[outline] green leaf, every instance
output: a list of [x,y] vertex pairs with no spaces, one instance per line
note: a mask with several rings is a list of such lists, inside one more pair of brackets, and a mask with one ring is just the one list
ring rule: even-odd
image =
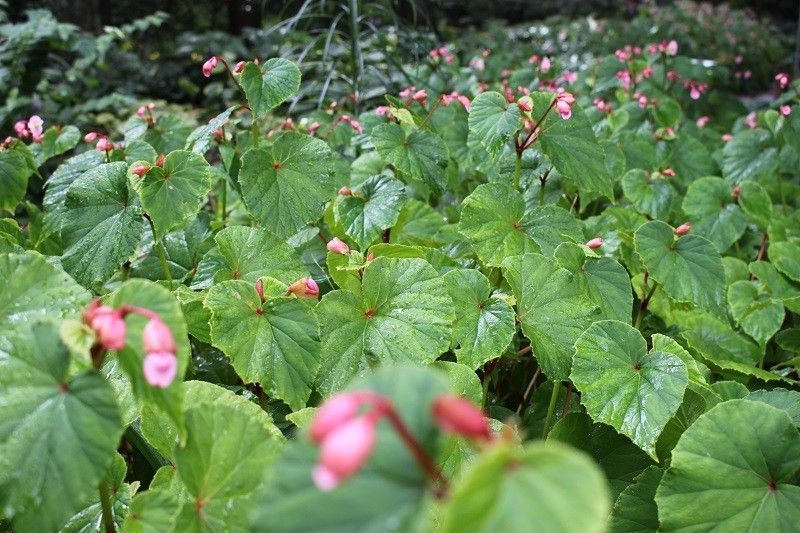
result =
[[[423,516],[426,492],[426,477],[406,447],[384,418],[379,422],[375,449],[366,463],[356,474],[331,492],[322,492],[313,484],[311,473],[318,459],[319,449],[310,442],[306,434],[302,434],[287,446],[283,455],[269,473],[262,492],[257,497],[252,529],[297,533],[312,531],[324,531],[329,533],[378,532],[393,529],[400,531],[416,530]],[[372,390],[386,396],[392,403],[412,434],[431,456],[436,456],[440,434],[430,414],[431,404],[436,397],[447,391],[446,380],[440,371],[408,366],[387,366],[350,385],[349,390]]]
[[497,155],[510,138],[521,126],[521,119],[522,115],[519,106],[515,104],[509,104],[504,96],[497,92],[487,91],[476,96],[472,102],[468,120],[470,136],[475,137],[493,157]]
[[773,216],[773,208],[771,200],[768,194],[760,184],[751,181],[747,181],[740,184],[741,190],[739,200],[739,205],[747,217],[758,225],[761,230],[766,231],[769,226]]
[[284,58],[273,58],[266,61],[263,66],[252,62],[248,62],[241,74],[240,81],[245,93],[251,111],[256,118],[262,117],[268,111],[278,106],[299,91],[301,74],[296,64]]
[[762,129],[749,129],[738,132],[730,142],[726,143],[722,151],[722,165],[723,176],[727,182],[733,185],[737,185],[747,180],[754,180],[758,181],[771,178],[779,163],[778,149],[772,145],[770,132]]
[[[613,199],[614,183],[605,165],[605,153],[596,138],[589,121],[580,106],[574,105],[572,109],[572,116],[566,121],[554,110],[550,111],[540,125],[541,131],[537,143],[541,150],[550,160],[553,166],[563,177],[573,181],[581,191],[591,191]],[[531,94],[533,105],[531,116],[537,119],[543,115],[556,96],[552,93],[535,92]]]
[[800,244],[787,241],[771,243],[768,249],[769,258],[773,265],[782,273],[794,281],[800,282]]
[[581,290],[579,283],[569,271],[558,266],[555,261],[536,254],[526,254],[508,258],[503,264],[504,275],[516,298],[518,319],[525,335],[531,342],[533,353],[546,376],[552,380],[563,380],[569,377],[574,343],[580,335],[598,316],[599,310],[591,304]]
[[620,494],[615,503],[609,525],[609,531],[613,533],[649,533],[658,530],[658,510],[655,500],[656,491],[664,472],[656,466],[650,466],[630,485]]
[[297,280],[308,275],[308,271],[295,251],[284,241],[264,229],[241,226],[230,226],[219,232],[215,237],[220,255],[226,262],[226,267],[215,270],[214,280],[218,282],[233,279],[240,279],[254,283],[259,279],[266,276],[274,278],[288,285]]
[[690,135],[682,134],[669,143],[670,152],[665,166],[670,166],[676,173],[676,177],[684,183],[688,183],[701,177],[719,175],[718,169],[714,159],[704,144]]
[[325,142],[296,132],[286,132],[279,136],[271,147],[250,149],[243,155],[239,175],[243,198],[249,212],[266,227],[282,238],[287,238],[309,223],[315,221],[322,215],[325,203],[335,194],[336,189],[332,179],[332,161],[331,150]]
[[800,427],[800,392],[781,388],[769,390],[757,390],[746,395],[743,399],[766,403],[778,409],[785,411],[792,421],[794,425]]
[[77,281],[86,286],[106,281],[122,264],[132,258],[145,230],[146,226],[138,201],[128,189],[126,177],[127,165],[121,161],[101,165],[84,173],[74,181],[67,192],[62,225],[62,236],[67,247],[62,258],[63,266]]
[[687,369],[681,359],[671,353],[656,351],[647,352],[647,344],[638,330],[624,323],[616,321],[601,321],[595,323],[585,331],[575,343],[575,353],[571,378],[575,386],[581,393],[581,402],[595,421],[609,424],[655,458],[655,443],[667,423],[680,406],[688,381]]
[[155,226],[156,234],[159,238],[180,225],[198,212],[204,203],[213,183],[213,178],[207,162],[201,155],[182,150],[169,153],[162,167],[152,166],[147,173],[140,177],[132,172],[133,166],[128,172],[129,179],[140,197],[143,210],[147,213]]
[[785,317],[784,305],[778,301],[770,298],[768,294],[761,293],[754,282],[746,281],[736,281],[728,287],[728,300],[732,316],[745,332],[763,346],[780,329]]
[[705,237],[712,242],[720,253],[725,251],[742,236],[747,226],[747,220],[738,204],[733,201],[730,185],[721,178],[713,177],[705,177],[691,183],[687,191],[682,204],[683,211],[687,214],[692,225],[692,233]]
[[170,532],[175,525],[176,515],[179,505],[177,497],[166,489],[152,489],[137,494],[133,499],[128,514],[122,528],[122,533],[149,533]]
[[656,280],[669,297],[677,302],[689,302],[720,317],[726,317],[725,302],[725,277],[720,255],[711,242],[699,236],[691,234],[676,238],[672,227],[662,221],[650,221],[637,229],[634,236],[635,249],[652,278]]
[[579,222],[562,208],[551,205],[540,206],[528,209],[521,194],[515,191],[510,185],[498,182],[479,185],[464,201],[458,228],[460,232],[470,240],[477,255],[487,266],[499,266],[506,258],[530,252],[540,252],[551,257],[557,246],[563,242],[583,240],[583,233]]
[[8,149],[0,149],[0,209],[13,212],[25,196],[29,177],[36,171],[33,161],[33,157],[27,146],[20,142],[16,142]]
[[72,183],[85,172],[99,166],[106,161],[101,151],[89,150],[64,161],[50,176],[46,182],[46,188],[43,203],[43,208],[45,212],[45,234],[58,232],[64,220],[63,214],[66,209],[65,202],[67,192]]
[[48,263],[43,257],[33,252],[22,254],[0,254],[0,285],[4,289],[0,293],[0,339],[11,339],[20,328],[37,320],[75,318],[91,299],[91,295],[64,272]]
[[698,317],[691,320],[691,324],[681,335],[692,350],[699,352],[702,357],[717,365],[724,361],[732,361],[751,366],[759,363],[761,359],[761,350],[754,342],[735,332],[725,323],[710,317]]
[[477,270],[463,269],[455,269],[446,273],[443,277],[454,303],[455,319],[453,326],[453,338],[457,360],[473,370],[490,360],[500,356],[510,344],[516,330],[514,310],[504,299],[492,296],[492,288],[488,279]]
[[360,250],[364,250],[379,237],[382,231],[393,226],[397,221],[402,206],[405,200],[405,189],[402,183],[392,178],[385,176],[372,176],[352,189],[353,194],[347,196],[339,195],[334,204],[334,213],[337,223],[343,227],[348,236],[352,238],[358,245]]
[[535,523],[535,530],[583,533],[604,531],[610,505],[607,486],[602,473],[588,457],[565,446],[552,443],[534,443],[522,448],[498,445],[480,456],[456,486],[444,512],[442,531],[446,533],[467,532],[530,531]]
[[800,464],[800,436],[786,413],[765,404],[743,400],[732,400],[718,405],[702,416],[684,433],[673,452],[671,466],[665,473],[656,495],[662,531],[715,529],[722,531],[794,531],[800,517],[800,487],[794,484]]
[[206,153],[209,149],[216,130],[222,128],[224,124],[228,121],[233,112],[237,110],[240,106],[231,106],[215,117],[211,119],[208,123],[197,128],[189,135],[186,141],[185,149],[201,155]]
[[603,471],[610,485],[612,499],[616,498],[641,472],[653,464],[653,460],[626,437],[618,433],[608,425],[593,422],[586,413],[572,412],[565,415],[553,426],[547,436],[548,441],[554,440],[568,444],[592,456]]
[[633,295],[629,275],[623,266],[612,258],[606,257],[587,257],[583,248],[579,245],[571,243],[563,243],[556,249],[555,257],[561,267],[570,271],[581,286],[582,291],[588,296],[592,303],[598,306],[604,319],[623,321],[627,323],[631,321],[633,302]]
[[81,135],[79,129],[72,125],[62,128],[52,127],[44,132],[41,143],[36,143],[31,146],[31,150],[34,156],[35,164],[38,167],[51,158],[64,153],[74,148],[81,141]]
[[407,131],[397,123],[389,123],[376,126],[371,133],[371,138],[374,146],[383,159],[394,167],[401,175],[426,184],[435,192],[440,193],[444,191],[446,184],[444,171],[449,159],[449,155],[446,144],[439,136],[426,130],[412,129]]
[[622,178],[622,188],[626,197],[638,211],[655,219],[666,219],[677,196],[675,189],[666,178],[656,173],[650,174],[644,170],[638,169],[631,169]]
[[[118,529],[127,515],[132,498],[139,486],[139,482],[135,481],[129,484],[124,482],[127,470],[124,458],[117,453],[105,475],[106,481],[109,485],[112,515],[113,521]],[[84,508],[74,514],[58,533],[87,533],[99,531],[103,522],[102,508],[99,496],[99,491],[95,491],[91,498],[84,502]]]
[[296,297],[267,298],[262,304],[253,284],[239,280],[221,282],[210,289],[206,298],[206,305],[211,311],[211,342],[229,357],[233,366],[246,383],[257,381],[270,396],[280,398],[295,410],[305,407],[320,364],[320,346],[317,321],[311,308]]
[[55,531],[90,499],[114,455],[123,430],[112,391],[107,382],[95,371],[84,372],[68,379],[69,354],[60,342],[55,327],[47,324],[36,324],[20,331],[0,348],[0,504],[18,531]]
[[322,364],[318,378],[320,389],[327,394],[340,389],[353,377],[378,364],[405,362],[428,363],[433,361],[450,346],[451,327],[454,317],[453,303],[444,282],[433,267],[422,259],[398,259],[379,257],[367,265],[363,272],[362,290],[360,294],[344,290],[336,290],[325,295],[317,307],[317,313],[322,329]]

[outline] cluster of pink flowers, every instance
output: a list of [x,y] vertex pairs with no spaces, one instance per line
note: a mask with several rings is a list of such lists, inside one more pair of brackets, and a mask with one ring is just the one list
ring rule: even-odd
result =
[[648,45],[647,49],[649,54],[654,55],[658,53],[664,53],[667,55],[673,56],[677,55],[678,51],[678,43],[674,40],[670,40],[669,42],[665,41],[662,41],[657,44],[652,44]]
[[642,55],[642,47],[636,46],[630,44],[626,44],[622,49],[619,49],[614,52],[615,57],[621,62],[626,62],[634,57]]
[[629,90],[632,83],[632,79],[630,71],[626,70],[621,70],[616,73],[616,79],[620,82],[621,87],[625,90]]
[[27,120],[19,120],[14,124],[13,128],[19,139],[24,139],[31,137],[34,143],[41,143],[43,138],[43,127],[44,123],[41,117],[37,115],[33,115]]
[[751,78],[752,76],[752,71],[750,70],[746,70],[742,71],[736,71],[733,76],[737,79],[742,79],[746,80]]
[[529,57],[528,62],[533,65],[537,65],[540,72],[544,74],[549,72],[552,67],[552,62],[549,56],[539,56],[538,54],[534,54]]
[[349,124],[351,128],[359,134],[363,133],[363,127],[359,121],[348,115],[343,115],[338,118],[336,122],[343,122]]
[[102,304],[99,299],[94,299],[83,314],[84,320],[94,331],[100,346],[105,349],[119,351],[125,347],[127,336],[127,328],[124,318],[127,314],[136,314],[146,317],[148,321],[143,330],[143,344],[145,355],[143,366],[143,373],[146,380],[152,387],[165,388],[171,384],[176,376],[178,367],[177,358],[177,347],[172,332],[156,313],[140,307],[124,305],[116,309]]
[[600,111],[609,114],[612,112],[612,106],[606,102],[601,98],[595,98],[593,101],[594,106]]
[[790,80],[788,74],[784,72],[777,73],[774,79],[778,82],[779,86],[781,89],[785,89],[789,84]]
[[411,86],[402,90],[399,94],[400,98],[407,100],[407,104],[409,105],[414,102],[417,102],[424,107],[427,105],[427,100],[428,94],[426,90],[422,89],[418,90],[415,86]]
[[557,93],[555,106],[556,110],[560,115],[563,120],[567,120],[571,117],[572,113],[571,109],[576,101],[574,97],[570,92],[562,91]]
[[[309,439],[320,446],[319,459],[311,474],[315,484],[321,491],[331,491],[358,472],[371,456],[377,440],[377,423],[386,418],[406,445],[413,448],[413,456],[419,460],[419,455],[426,453],[410,433],[393,406],[386,397],[371,391],[354,391],[334,395],[320,407],[309,429]],[[431,415],[441,430],[476,440],[487,441],[491,439],[491,432],[487,421],[480,410],[468,401],[454,395],[447,394],[439,397],[433,402]],[[420,465],[429,469],[432,465]]]
[[114,143],[109,140],[106,136],[100,133],[95,131],[91,131],[84,136],[84,141],[87,143],[91,143],[97,141],[95,147],[98,151],[105,152],[109,152],[115,149]]
[[429,51],[429,55],[431,59],[442,59],[448,64],[452,63],[455,58],[454,55],[449,52],[447,47],[439,47]]
[[471,105],[470,99],[467,96],[459,94],[459,93],[455,91],[448,94],[441,95],[442,103],[447,107],[453,102],[457,102],[461,104],[467,111],[470,111]]
[[146,105],[141,106],[137,109],[136,114],[140,119],[142,119],[150,125],[155,124],[155,119],[152,113],[152,111],[156,106],[155,102],[151,102]]
[[699,82],[695,80],[684,80],[683,87],[688,90],[690,94],[690,98],[694,100],[698,100],[702,94],[706,92],[709,86],[705,83]]

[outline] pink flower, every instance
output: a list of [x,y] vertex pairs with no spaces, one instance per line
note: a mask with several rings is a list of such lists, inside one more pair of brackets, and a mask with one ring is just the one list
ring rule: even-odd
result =
[[531,64],[536,64],[540,61],[540,57],[538,54],[534,54],[529,57],[528,62]]
[[408,98],[417,91],[416,87],[412,86],[406,88],[401,91],[400,91],[399,95],[401,99],[406,99]]
[[781,105],[779,109],[780,113],[784,116],[788,116],[791,112],[791,106],[787,105]]
[[564,100],[558,100],[555,107],[557,111],[560,115],[563,120],[568,120],[571,116],[572,112],[571,111],[571,106]]
[[647,50],[649,54],[654,55],[658,52],[658,46],[654,44],[651,44],[647,46]]
[[562,74],[563,78],[563,79],[566,84],[573,84],[577,82],[578,78],[578,74],[574,72],[566,71]]
[[202,68],[202,72],[205,77],[210,77],[213,71],[216,67],[218,63],[216,56],[212,56],[204,62]]
[[325,401],[316,413],[309,430],[309,437],[313,442],[320,443],[332,432],[356,417],[361,407],[376,400],[378,395],[369,391],[340,392]]
[[627,53],[623,50],[617,49],[614,54],[617,59],[621,62],[626,62],[629,58]]
[[468,113],[470,111],[471,105],[470,99],[466,96],[462,95],[460,95],[456,97],[458,101],[465,109]]
[[143,176],[150,170],[150,166],[145,164],[140,164],[133,167],[132,170],[133,173],[138,176]]
[[[378,106],[375,110],[375,114],[379,116],[386,116],[389,112],[390,110],[388,106]],[[445,102],[445,105],[447,105],[447,102]]]
[[349,246],[344,242],[335,236],[333,239],[328,242],[326,246],[328,250],[333,253],[342,254],[348,254],[350,251]]
[[670,81],[675,81],[679,79],[680,75],[675,71],[671,70],[667,72],[667,79]]
[[642,76],[646,79],[651,77],[653,73],[653,69],[652,68],[648,66],[649,67],[644,68],[642,72]]
[[729,141],[733,140],[733,135],[729,133],[726,133],[721,136],[721,140],[725,142],[729,142]]
[[368,459],[374,448],[376,440],[376,429],[377,417],[366,415],[354,419],[338,427],[326,435],[321,443],[319,460],[312,473],[315,485],[322,491],[329,491],[334,489],[342,482],[356,473]]
[[549,57],[544,57],[541,61],[539,68],[542,73],[546,73],[550,71],[551,65],[551,61]]
[[178,367],[176,354],[166,352],[150,352],[145,356],[143,364],[143,372],[145,379],[151,386],[159,388],[167,388],[174,380],[177,374]]
[[431,407],[434,420],[443,431],[474,439],[491,440],[491,431],[487,419],[479,408],[469,401],[454,394],[443,394],[436,399]]
[[158,352],[165,352],[173,354],[177,353],[177,347],[172,333],[169,327],[159,318],[153,316],[145,326],[143,332],[143,342],[145,353]]
[[678,49],[678,43],[674,40],[672,40],[667,43],[666,48],[665,50],[668,55],[673,56],[677,55]]
[[292,294],[296,295],[299,298],[317,298],[319,295],[319,288],[316,282],[311,278],[309,277],[298,280],[290,285],[287,291],[287,295]]
[[526,112],[527,112],[531,111],[532,107],[530,102],[525,100],[520,99],[520,100],[516,102],[521,111]]
[[691,224],[687,223],[685,223],[675,228],[674,233],[678,236],[682,236],[688,234],[691,230]]
[[641,95],[638,99],[638,103],[640,108],[644,109],[646,108],[648,103],[648,99],[646,95]]
[[756,112],[752,112],[748,114],[744,120],[744,123],[748,128],[753,129],[757,128],[757,116]]
[[145,116],[147,109],[145,106],[141,106],[137,109],[136,113],[137,117],[142,118]]
[[23,120],[20,120],[15,123],[13,127],[18,137],[23,139],[29,137],[30,133],[27,127],[27,121]]
[[244,69],[246,65],[246,61],[240,61],[236,63],[234,67],[233,72],[237,74],[241,73]]
[[589,248],[594,250],[595,249],[599,248],[604,245],[604,240],[600,237],[596,237],[586,242],[585,245]]
[[84,140],[86,143],[90,143],[96,140],[99,134],[93,131],[88,133],[84,136]]
[[417,102],[423,105],[423,106],[426,105],[428,94],[426,90],[422,89],[415,92],[411,97],[412,100]]
[[778,82],[781,89],[785,89],[788,86],[789,82],[789,77],[787,73],[783,72],[781,72],[776,75],[774,79]]
[[623,89],[628,90],[631,85],[631,76],[629,71],[625,70],[621,70],[616,73],[616,77],[620,83]]
[[32,115],[29,119],[27,123],[28,130],[29,130],[34,138],[42,136],[43,130],[43,122],[42,118],[37,115]]
[[113,143],[109,141],[107,137],[101,137],[98,141],[96,145],[96,149],[100,151],[104,151],[108,152],[114,149]]
[[352,191],[349,187],[345,186],[344,186],[339,189],[338,194],[344,196],[348,196],[352,195]]
[[710,119],[708,116],[700,116],[696,121],[696,126],[699,128],[704,128],[708,123]]
[[741,192],[741,187],[742,186],[736,185],[732,191],[731,195],[733,200],[738,202]]
[[317,131],[321,126],[321,125],[318,121],[314,121],[309,125],[307,130],[309,133],[313,133]]
[[601,111],[605,111],[607,106],[607,105],[603,99],[599,98],[594,98],[593,103],[598,110]]
[[672,168],[663,168],[660,173],[665,176],[670,177],[675,177],[676,173],[675,172]]
[[87,310],[84,316],[85,320],[94,331],[103,348],[110,350],[120,350],[125,346],[127,333],[126,324],[120,313],[116,310],[108,306],[100,305],[97,299]]
[[690,98],[694,100],[696,100],[700,98],[701,94],[700,92],[696,86],[692,85],[690,89]]

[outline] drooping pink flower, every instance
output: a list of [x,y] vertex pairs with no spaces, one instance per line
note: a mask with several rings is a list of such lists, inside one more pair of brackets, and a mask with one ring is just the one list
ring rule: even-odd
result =
[[308,126],[307,130],[309,133],[313,133],[317,131],[321,126],[321,125],[318,121],[314,121]]
[[671,40],[666,46],[665,50],[667,54],[668,55],[673,56],[677,55],[678,51],[678,44],[675,40]]
[[542,73],[546,73],[550,71],[551,65],[551,61],[549,57],[545,56],[541,61],[539,67],[539,68]]
[[174,353],[166,352],[151,352],[146,354],[143,364],[143,372],[145,379],[151,386],[159,388],[167,388],[174,380],[177,374],[178,366],[177,358]]
[[349,254],[350,250],[348,245],[337,237],[335,237],[329,241],[326,246],[328,251],[339,254]]
[[628,90],[631,85],[631,76],[629,70],[621,70],[616,73],[616,77],[620,83],[623,89]]
[[361,407],[376,400],[376,394],[370,391],[351,391],[336,394],[327,399],[317,411],[309,429],[309,438],[314,442],[319,443],[335,430],[356,417]]
[[675,177],[676,173],[673,169],[668,167],[661,170],[660,173],[664,176],[671,177]]
[[312,473],[313,480],[318,488],[323,491],[331,491],[358,471],[368,460],[375,446],[377,417],[366,415],[354,419],[338,427],[329,433],[321,442],[319,460]]
[[576,83],[578,79],[578,74],[574,72],[568,71],[566,71],[562,73],[562,75],[563,79],[566,84],[571,84],[569,85]]
[[142,177],[140,176],[144,176],[150,169],[150,166],[145,164],[138,164],[132,168],[132,172],[136,175]]
[[558,100],[555,107],[557,111],[560,115],[563,120],[568,120],[571,116],[572,112],[571,107],[566,101],[562,100]]
[[96,145],[96,150],[103,151],[107,152],[112,151],[114,148],[113,142],[109,141],[107,137],[101,137],[98,141]]
[[240,61],[235,64],[233,71],[236,74],[240,74],[244,69],[246,65],[246,61]]
[[137,117],[142,118],[144,118],[147,111],[147,110],[146,106],[141,106],[137,109],[136,113]]
[[776,75],[774,79],[778,82],[781,89],[785,89],[788,86],[789,82],[789,78],[788,74],[784,72],[781,72]]
[[604,240],[600,237],[596,237],[586,242],[585,245],[589,248],[594,250],[595,249],[602,247],[604,243]]
[[89,143],[94,142],[97,138],[99,134],[97,132],[93,131],[92,132],[88,132],[84,137],[84,142]]
[[647,106],[648,102],[648,98],[644,95],[640,95],[638,99],[638,104],[641,109],[645,109]]
[[29,119],[27,123],[27,127],[31,134],[33,142],[41,143],[43,136],[43,122],[42,118],[37,115],[32,115]]
[[690,90],[690,98],[694,100],[696,100],[700,98],[701,94],[697,87],[693,86],[692,86]]
[[628,54],[623,50],[619,49],[617,50],[616,50],[614,54],[617,59],[621,62],[626,62],[629,58]]
[[290,285],[287,291],[287,295],[293,294],[299,298],[317,298],[319,295],[319,288],[316,282],[312,278],[308,277],[296,281]]
[[339,189],[338,194],[344,196],[350,196],[352,195],[352,191],[348,186],[344,186]]
[[667,79],[670,81],[676,81],[681,78],[680,77],[679,73],[671,70],[667,72]]
[[84,314],[84,319],[94,331],[101,345],[108,350],[120,350],[125,346],[127,334],[127,329],[126,324],[119,311],[113,308],[99,304],[99,300],[95,300],[89,307]]
[[526,112],[530,112],[532,108],[530,101],[520,99],[516,102],[521,111]]
[[644,68],[642,72],[642,76],[646,79],[651,77],[653,73],[653,69],[652,68],[648,66],[649,67]]
[[755,111],[749,113],[746,117],[743,122],[748,128],[753,129],[757,128],[758,124],[757,123],[757,115]]
[[145,326],[143,332],[143,342],[145,353],[156,352],[165,352],[173,354],[177,353],[177,348],[173,334],[169,327],[159,318],[153,316]]
[[428,94],[426,90],[422,89],[415,92],[411,97],[412,100],[417,102],[425,106],[427,101]]
[[726,133],[721,136],[721,140],[724,142],[730,142],[732,139],[733,141],[733,135],[729,133]]
[[482,411],[471,402],[454,394],[443,394],[436,399],[431,407],[434,420],[443,431],[474,439],[491,440],[491,431],[487,420]]
[[212,74],[218,63],[217,56],[212,56],[205,61],[202,67],[202,72],[205,77],[210,77]]
[[710,119],[708,116],[700,116],[696,121],[696,126],[699,128],[704,128],[708,123]]
[[471,107],[471,103],[470,99],[466,96],[462,95],[458,95],[457,98],[458,102],[464,107],[467,112],[469,112]]
[[688,234],[691,230],[691,224],[687,223],[685,223],[675,228],[674,233],[678,236],[682,236]]
[[791,112],[791,106],[789,105],[781,105],[779,109],[780,114],[784,116],[788,116]]
[[13,127],[16,133],[19,138],[24,139],[30,136],[30,132],[27,126],[27,121],[23,120],[20,120],[15,123]]

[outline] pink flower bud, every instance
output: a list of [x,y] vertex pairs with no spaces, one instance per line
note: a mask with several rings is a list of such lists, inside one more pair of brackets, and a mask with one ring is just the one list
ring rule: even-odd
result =
[[94,331],[100,343],[105,349],[112,350],[120,350],[125,346],[127,330],[125,322],[118,311],[110,307],[101,305],[97,305],[93,308],[90,306],[85,316],[90,326]]
[[34,115],[29,118],[27,125],[28,129],[34,138],[42,136],[43,130],[43,120],[38,115]]
[[307,130],[309,133],[313,133],[317,131],[321,126],[320,122],[314,121],[309,125]]
[[791,112],[791,106],[787,105],[781,105],[779,109],[781,115],[786,116],[788,116]]
[[549,57],[544,57],[541,61],[539,68],[542,73],[546,73],[550,70],[551,66],[551,61]]
[[356,391],[352,392],[344,392],[336,394],[323,403],[316,413],[309,430],[309,436],[312,441],[319,443],[336,429],[355,418],[359,410],[363,406],[376,400],[378,396],[370,391]]
[[204,62],[202,68],[202,72],[205,77],[210,77],[214,69],[216,68],[218,60],[217,60],[216,56],[212,56]]
[[98,133],[93,131],[88,133],[84,136],[84,140],[87,144],[88,143],[94,142],[97,138],[98,137]]
[[330,432],[322,441],[321,446],[319,461],[313,472],[313,479],[318,488],[323,491],[329,491],[337,487],[343,481],[355,474],[366,462],[374,449],[376,438],[376,417],[362,416],[350,421]]
[[640,108],[644,109],[646,108],[648,103],[648,99],[647,96],[643,95],[638,98],[638,103]]
[[287,294],[293,294],[300,298],[312,298],[316,299],[319,295],[319,288],[317,284],[311,277],[298,280],[290,285],[287,291]]
[[734,201],[738,201],[739,198],[741,193],[741,186],[737,185],[733,189],[731,194]]
[[147,109],[145,106],[141,106],[137,109],[136,113],[137,117],[142,118],[146,115]]
[[690,98],[694,100],[696,100],[700,98],[701,94],[697,87],[693,85],[690,89]]
[[350,196],[352,195],[352,191],[348,186],[344,186],[339,189],[338,194],[344,196]]
[[567,102],[563,100],[559,100],[556,104],[556,109],[560,115],[563,120],[568,120],[571,116],[572,112],[571,111],[571,106]]
[[678,49],[678,44],[675,40],[671,40],[666,46],[665,50],[667,54],[673,56],[677,55]]
[[109,141],[107,137],[101,137],[98,141],[96,145],[96,149],[100,151],[105,151],[107,152],[113,150],[114,147],[112,142]]
[[781,72],[776,75],[774,79],[778,82],[781,89],[785,89],[788,86],[789,82],[789,77],[787,73]]
[[27,127],[27,122],[24,120],[20,120],[15,123],[13,127],[18,137],[23,139],[29,137],[30,133]]
[[675,81],[679,79],[680,75],[675,71],[668,71],[667,73],[667,77],[669,81]]
[[265,302],[264,284],[263,279],[258,279],[255,284],[255,289],[257,293],[262,304]]
[[331,252],[341,254],[348,254],[350,251],[349,246],[338,238],[334,237],[332,240],[327,243],[327,249]]
[[672,168],[665,168],[661,170],[661,174],[668,177],[675,177],[676,173],[675,172]]
[[151,386],[161,388],[167,388],[174,380],[177,374],[178,366],[177,358],[174,353],[166,352],[150,352],[145,356],[143,364],[143,373],[146,380]]
[[236,63],[234,67],[233,72],[237,74],[241,73],[244,69],[246,65],[246,61],[240,61]]
[[132,170],[133,173],[138,176],[143,176],[150,170],[150,166],[145,164],[137,164],[139,165],[134,166]]
[[160,153],[156,160],[156,166],[161,167],[163,167],[164,164],[166,159],[166,155],[164,153]]
[[744,123],[748,128],[753,129],[757,128],[757,116],[756,112],[752,112],[748,114],[744,120]]
[[150,102],[147,104],[147,108],[150,110],[151,110],[155,109],[156,105],[154,102]]
[[491,440],[491,432],[487,420],[480,409],[467,400],[452,394],[445,394],[438,397],[433,403],[432,410],[433,418],[443,431],[475,439]]
[[653,73],[653,69],[652,68],[648,66],[649,67],[644,68],[642,72],[642,76],[646,79],[651,77]]
[[158,352],[164,352],[174,354],[177,352],[175,340],[170,329],[161,319],[154,317],[145,325],[143,332],[143,342],[145,353]]
[[691,224],[687,223],[685,223],[675,228],[674,233],[678,236],[682,236],[688,234],[691,230]]
[[411,97],[412,100],[420,103],[425,106],[427,99],[428,95],[427,91],[423,89],[424,90],[419,90],[414,93]]
[[708,116],[700,116],[696,121],[696,126],[699,128],[704,128],[708,123],[710,119]]
[[733,140],[733,135],[729,133],[726,133],[722,135],[721,138],[723,142],[728,142],[732,140]]
[[523,100],[518,100],[517,104],[521,111],[526,112],[530,112],[532,108],[531,103],[527,101]]
[[596,237],[586,242],[586,246],[593,250],[599,248],[604,245],[604,240],[600,237]]
[[463,95],[458,95],[457,98],[458,102],[462,104],[462,105],[468,113],[469,112],[471,107],[471,103],[469,98],[468,97]]

